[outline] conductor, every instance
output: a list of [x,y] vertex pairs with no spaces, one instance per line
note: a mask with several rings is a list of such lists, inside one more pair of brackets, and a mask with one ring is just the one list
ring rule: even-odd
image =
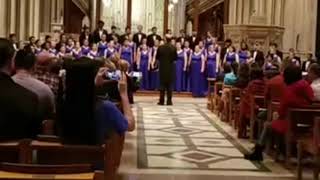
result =
[[158,104],[159,105],[164,105],[165,97],[165,92],[167,92],[167,105],[173,105],[172,100],[172,86],[174,78],[175,73],[174,62],[176,60],[177,56],[176,48],[170,43],[171,39],[166,38],[166,44],[163,45],[159,47],[157,51],[156,58],[159,62],[159,66],[160,84],[160,98]]

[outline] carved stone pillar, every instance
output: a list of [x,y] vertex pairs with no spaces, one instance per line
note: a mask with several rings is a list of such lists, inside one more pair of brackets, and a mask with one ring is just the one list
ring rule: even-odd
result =
[[96,26],[97,21],[96,23],[97,16],[96,18],[97,10],[97,0],[90,0],[90,16],[91,30],[93,31],[96,27]]
[[6,37],[7,35],[7,25],[8,27],[7,23],[8,11],[7,5],[8,1],[7,0],[3,0],[1,1],[0,2],[0,36],[2,37]]
[[8,8],[9,10],[8,16],[9,26],[9,34],[11,33],[15,33],[16,31],[16,18],[17,14],[16,7],[17,3],[16,5],[16,0],[9,0]]
[[27,12],[26,14],[27,1],[23,0],[19,0],[21,1],[18,1],[18,7],[19,7],[18,9],[19,13],[18,20],[17,29],[19,32],[18,36],[20,40],[25,40],[26,38],[26,16]]

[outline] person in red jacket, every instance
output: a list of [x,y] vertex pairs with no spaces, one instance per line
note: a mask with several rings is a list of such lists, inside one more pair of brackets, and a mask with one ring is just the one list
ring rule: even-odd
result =
[[302,75],[302,71],[300,67],[293,65],[289,65],[285,70],[283,74],[284,78],[284,81],[286,85],[285,92],[282,97],[280,101],[280,106],[278,112],[279,117],[271,122],[266,122],[264,128],[256,145],[253,152],[245,155],[245,159],[252,160],[263,161],[263,149],[266,143],[273,135],[277,135],[283,138],[288,129],[288,121],[286,120],[288,111],[289,108],[296,107],[301,107],[306,106],[311,104],[314,99],[314,95],[312,89],[307,81],[303,80]]

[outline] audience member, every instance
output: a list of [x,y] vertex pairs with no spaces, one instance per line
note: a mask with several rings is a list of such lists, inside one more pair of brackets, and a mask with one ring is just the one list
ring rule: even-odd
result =
[[316,101],[320,101],[320,65],[316,63],[312,63],[314,64],[311,64],[309,69],[308,72],[308,76],[309,80],[313,83],[311,83],[311,87],[314,93],[315,99]]
[[1,91],[0,96],[0,141],[17,140],[23,138],[34,138],[38,134],[40,129],[41,123],[40,115],[38,113],[38,109],[39,107],[37,95],[28,90],[21,86],[15,83],[10,76],[12,75],[14,68],[14,62],[15,50],[10,41],[5,39],[0,38],[0,87]]
[[313,58],[313,54],[311,53],[309,53],[307,59],[307,60],[302,63],[302,71],[304,72],[308,72],[308,70],[311,64],[316,63],[318,62],[314,59]]

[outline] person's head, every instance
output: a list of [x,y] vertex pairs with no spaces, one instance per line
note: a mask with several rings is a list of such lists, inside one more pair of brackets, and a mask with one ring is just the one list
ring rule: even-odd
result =
[[237,62],[233,62],[232,64],[231,62],[231,67],[232,71],[236,76],[238,73],[239,64]]
[[143,29],[143,26],[142,25],[138,25],[137,28],[139,33],[141,33]]
[[143,43],[141,44],[147,44],[147,38],[143,38],[141,42]]
[[29,42],[32,46],[33,44],[34,46],[36,39],[34,36],[30,36],[29,38]]
[[285,81],[286,85],[290,85],[302,79],[302,72],[301,68],[295,65],[292,64],[290,65],[285,69],[283,74],[284,78],[284,83]]
[[127,39],[125,39],[123,43],[124,46],[129,46],[130,44],[129,40]]
[[119,69],[121,72],[125,72],[125,73],[129,71],[130,67],[130,64],[125,60],[120,60],[119,63]]
[[60,47],[59,52],[64,54],[65,52],[66,54],[66,45],[65,47],[64,45]]
[[270,54],[269,53],[266,57],[266,61],[268,62],[272,62],[273,60],[273,56]]
[[127,39],[129,40],[129,42],[133,41],[133,35],[132,34],[128,34],[127,38],[128,37]]
[[118,36],[114,35],[113,34],[112,39],[113,39],[115,44],[117,44],[119,41]]
[[50,35],[46,35],[45,38],[46,43],[47,42],[51,42],[52,41],[52,37]]
[[146,44],[142,44],[141,47],[143,51],[144,49],[144,51],[148,49],[148,46]]
[[76,49],[80,49],[81,47],[81,45],[79,41],[76,41],[75,46]]
[[16,43],[17,39],[16,35],[17,34],[13,33],[9,35],[9,38],[11,42]]
[[264,78],[264,74],[262,69],[258,66],[254,66],[256,67],[252,67],[250,71],[250,79],[253,80],[259,80],[257,79],[262,80]]
[[170,42],[174,47],[176,43],[176,40],[173,38],[171,38]]
[[159,40],[157,38],[154,43],[155,48],[156,47],[159,47],[161,44]]
[[38,38],[35,42],[35,46],[38,48],[42,47],[41,46],[41,42]]
[[294,57],[295,55],[295,50],[292,48],[290,48],[289,51],[289,55],[290,57]]
[[51,42],[46,42],[42,45],[42,49],[47,50],[48,51],[51,47]]
[[67,36],[66,35],[62,33],[60,36],[60,42],[62,43],[66,43],[67,41]]
[[89,40],[88,39],[84,39],[83,42],[84,47],[85,46],[89,46]]
[[15,49],[13,48],[12,44],[9,40],[2,38],[0,38],[0,71],[7,73],[10,75],[11,74],[13,70],[15,65],[14,64]]
[[260,43],[256,42],[254,45],[254,50],[260,50]]
[[201,51],[201,47],[200,49],[199,45],[196,45],[194,50],[195,50],[196,53],[199,53]]
[[307,58],[308,60],[312,60],[313,56],[313,54],[312,53],[308,53]]
[[24,49],[25,45],[24,41],[20,41],[19,40],[18,45],[19,50],[20,50]]
[[193,34],[191,35],[196,37],[197,35],[197,31],[193,31],[192,33]]
[[68,46],[73,47],[74,45],[74,40],[71,38],[68,39],[68,44],[67,42]]
[[184,43],[184,47],[187,48],[191,47],[190,46],[190,45],[189,41],[185,41]]
[[157,27],[152,27],[152,32],[153,34],[157,34]]
[[98,49],[98,47],[96,43],[93,43],[91,46],[92,51],[97,51]]
[[225,47],[229,47],[232,46],[232,40],[230,39],[226,39],[225,42]]
[[212,35],[210,31],[206,31],[208,32],[206,34],[208,38],[212,38]]
[[212,52],[216,49],[214,49],[214,45],[210,45],[208,48],[209,53],[210,52]]
[[246,63],[242,63],[240,66],[238,74],[239,74],[239,77],[243,78],[248,79],[250,74],[250,68],[248,64]]
[[104,26],[104,22],[102,20],[98,21],[98,25],[97,23],[98,29],[102,30]]
[[167,29],[166,32],[166,34],[172,34],[172,30],[171,29]]
[[107,35],[106,34],[102,34],[101,39],[102,42],[106,42],[107,40]]
[[177,50],[181,50],[182,48],[182,46],[180,42],[177,42],[176,44],[176,48]]
[[217,37],[212,37],[212,42],[213,44],[217,44],[217,40],[218,42]]
[[225,63],[223,67],[224,74],[227,74],[232,72],[232,69],[230,64],[229,63]]
[[[110,48],[114,48],[115,45],[114,40],[111,40],[108,44],[109,49]],[[125,40],[124,42],[128,41],[129,40]]]
[[160,40],[159,42],[159,46],[164,45],[165,44],[164,40]]
[[117,27],[113,25],[111,28],[112,33],[116,33],[117,29]]
[[274,54],[275,53],[276,53],[277,48],[277,44],[274,43],[270,43],[269,48],[270,53]]
[[245,51],[248,50],[248,46],[246,42],[242,41],[244,42],[241,42],[241,44],[240,47],[241,45],[241,50]]
[[200,49],[204,48],[204,44],[203,41],[199,41],[199,44],[198,45]]
[[131,34],[131,27],[127,26],[125,29],[125,33],[127,34]]
[[316,63],[312,63],[314,64],[311,64],[308,70],[308,76],[309,80],[313,81],[319,78],[320,78],[320,65]]
[[90,29],[88,27],[84,27],[84,32],[87,36],[88,35],[90,34]]
[[23,50],[19,50],[16,55],[15,60],[15,66],[17,70],[25,70],[30,71],[32,70],[34,66],[36,61],[36,57],[35,56],[32,52],[28,52]]
[[232,52],[236,52],[234,51],[236,50],[234,46],[229,46],[228,49],[230,53]]
[[180,36],[183,37],[185,37],[185,31],[186,30],[182,29],[178,32],[180,32]]

